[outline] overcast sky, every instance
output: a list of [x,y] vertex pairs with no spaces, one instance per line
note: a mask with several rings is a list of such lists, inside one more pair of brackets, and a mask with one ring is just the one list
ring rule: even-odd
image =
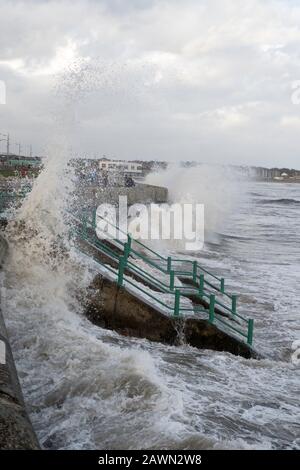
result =
[[[60,103],[71,97],[77,121],[72,143],[74,152],[91,157],[105,155],[122,159],[198,160],[203,162],[291,166],[300,168],[300,106],[292,103],[292,83],[300,80],[300,2],[289,0],[128,0],[16,1],[0,0],[0,79],[6,83],[6,105],[0,104],[0,133],[9,131],[13,141],[33,145],[35,154],[43,154],[47,143],[55,140],[53,119]],[[296,90],[294,98],[296,104],[300,96]]]

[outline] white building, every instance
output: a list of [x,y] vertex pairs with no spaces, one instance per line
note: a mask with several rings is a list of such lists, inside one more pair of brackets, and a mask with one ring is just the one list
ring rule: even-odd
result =
[[120,173],[136,176],[142,175],[143,170],[141,164],[128,161],[109,160],[105,159],[101,159],[99,162],[99,167],[101,171]]

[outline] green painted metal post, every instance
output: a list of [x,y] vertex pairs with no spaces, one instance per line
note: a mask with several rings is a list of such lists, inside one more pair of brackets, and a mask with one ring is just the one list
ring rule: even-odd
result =
[[232,313],[235,315],[237,312],[237,295],[232,295]]
[[127,241],[124,245],[123,254],[124,254],[124,258],[127,260],[129,252],[129,249]]
[[132,238],[128,233],[127,238],[127,242],[129,246],[130,250],[131,249],[132,243]]
[[174,316],[177,317],[179,316],[180,302],[180,292],[177,288],[175,291],[175,295],[174,312]]
[[167,271],[170,272],[171,270],[172,259],[173,258],[169,257],[167,259]]
[[254,320],[253,319],[249,319],[248,322],[248,328],[247,343],[251,346],[252,346],[253,338],[254,322]]
[[224,295],[225,291],[225,282],[224,278],[221,278],[221,285],[220,290],[221,288],[221,293],[223,293]]
[[175,274],[173,270],[171,270],[170,273],[170,290],[172,291],[174,290],[175,280]]
[[200,274],[199,285],[199,295],[202,297],[204,293],[204,274]]
[[213,294],[210,295],[209,313],[209,321],[210,323],[214,323],[215,313],[215,295]]
[[131,248],[131,238],[128,234],[128,240],[124,245],[124,258],[127,260],[130,254]]
[[118,278],[117,282],[118,286],[122,286],[123,284],[124,273],[125,269],[126,261],[124,257],[120,257],[119,262]]
[[92,218],[92,226],[95,231],[96,228],[96,220],[97,212],[97,208],[95,208],[93,209]]
[[193,264],[193,282],[196,283],[197,277],[197,267],[198,269],[197,261],[194,261]]

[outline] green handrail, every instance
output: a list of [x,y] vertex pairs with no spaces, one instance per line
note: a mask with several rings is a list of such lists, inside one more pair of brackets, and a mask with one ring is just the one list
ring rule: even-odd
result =
[[[219,291],[228,296],[225,291],[224,279],[216,276],[204,268],[196,261],[189,260],[185,259],[184,260],[175,258],[167,257],[167,258],[163,256],[147,246],[139,240],[134,240],[135,243],[145,248],[160,259],[160,260],[167,261],[167,270],[164,269],[159,265],[153,262],[153,259],[151,260],[137,251],[132,249],[132,252],[137,256],[158,269],[162,272],[166,273],[170,271],[171,263],[174,262],[180,262],[191,263],[193,266],[193,274],[188,271],[178,271],[174,270],[175,275],[180,273],[183,275],[190,275],[194,276],[195,271],[199,269],[207,274],[211,276],[220,282],[220,288],[210,283],[206,280],[204,281],[216,290]],[[110,221],[99,215],[97,217],[98,217],[116,229],[121,233],[126,236],[128,236],[128,234]],[[93,211],[91,224],[93,228],[96,228],[96,212],[95,208]],[[120,245],[124,245],[122,241],[117,239],[117,240]]]
[[[127,241],[123,243],[123,256],[119,256],[112,250],[108,248],[105,244],[100,242],[98,238],[92,237],[96,247],[110,256],[118,263],[117,278],[117,282],[120,287],[124,285],[124,282],[132,285],[145,295],[154,300],[165,308],[172,310],[175,318],[179,317],[182,313],[186,311],[208,313],[210,323],[220,323],[236,333],[247,339],[248,344],[252,345],[254,324],[253,319],[247,320],[236,312],[236,296],[232,295],[232,306],[230,308],[218,300],[215,294],[209,293],[205,288],[205,284],[224,294],[225,286],[225,282],[223,278],[219,278],[221,284],[220,289],[205,280],[204,274],[197,275],[198,268],[202,271],[206,272],[207,270],[200,268],[197,262],[188,260],[181,260],[181,262],[191,262],[192,266],[191,275],[195,283],[199,282],[198,287],[190,286],[175,286],[175,275],[179,272],[172,269],[173,263],[180,260],[169,257],[167,258],[161,257],[153,249],[148,249],[160,259],[166,259],[167,263],[167,269],[163,270],[160,266],[146,258],[138,252],[132,248],[132,238],[128,236]],[[174,297],[174,306],[170,307],[167,303],[162,301],[143,288],[134,280],[125,275],[125,266],[129,271],[137,274],[153,286],[158,287],[161,292],[167,293]],[[186,289],[195,290],[195,295],[201,298],[205,297],[209,298],[209,310],[196,307],[190,309],[185,307],[180,307],[180,299]],[[133,264],[131,260],[132,253],[139,258],[151,263],[152,266],[169,275],[170,285],[165,284],[162,280],[158,280],[149,273],[140,267]],[[230,312],[237,317],[247,322],[247,332],[245,333],[228,322],[215,315],[215,305],[220,306]],[[93,226],[86,218],[83,222],[83,233],[86,240],[91,236],[87,234],[88,225]],[[138,242],[147,248],[144,244]]]
[[[171,257],[167,257],[167,270],[165,270],[151,260],[135,250],[131,248],[131,253],[145,261],[148,264],[154,267],[164,273],[170,273],[170,286],[172,289],[173,283],[173,278],[176,274],[187,275],[191,275],[191,273],[186,271],[175,271],[170,269],[172,262],[183,262],[192,263],[193,269],[193,279],[197,278],[197,271],[199,266],[197,261],[172,259]],[[210,287],[223,294],[224,288],[224,278],[219,278],[209,272],[209,274],[221,282],[221,287],[219,288],[208,281],[204,278],[204,283],[210,286]],[[103,220],[118,230],[125,235],[127,234],[122,230],[100,215],[99,217]],[[96,214],[93,210],[93,215],[90,223],[92,228],[95,230],[96,228]],[[127,248],[125,244],[118,239],[119,244],[123,247],[124,253]],[[227,298],[228,297],[232,299],[232,304],[237,301],[235,297],[235,299],[227,294]],[[205,268],[200,267],[201,271],[208,272]],[[153,250],[149,249],[152,253],[161,256]],[[88,219],[88,214],[84,220],[87,221]],[[226,306],[225,308],[229,311],[231,310]],[[135,240],[136,243],[142,243],[136,240]],[[141,244],[147,248],[145,244]],[[200,279],[201,273],[199,277],[199,283]],[[129,235],[127,235],[128,240]],[[224,304],[219,304],[222,306]]]
[[[220,281],[220,288],[211,283],[205,279],[204,282],[212,288],[221,293],[232,300],[232,313],[235,314],[236,312],[236,306],[237,298],[233,294],[231,295],[225,292],[225,283],[224,278],[220,278],[211,273],[203,267],[199,265],[197,261],[178,259],[177,258],[173,259],[170,257],[167,258],[167,270],[165,270],[145,256],[133,249],[131,251],[146,262],[154,267],[164,273],[169,272],[171,264],[175,262],[183,262],[187,263],[192,264],[193,268],[193,272],[191,273],[188,271],[179,271],[173,270],[175,275],[192,275],[194,279],[197,274],[198,269],[208,274],[214,278]],[[140,244],[147,249],[157,256],[165,260],[165,258],[139,241],[135,239],[135,243]],[[127,234],[118,227],[108,220],[101,216],[98,216],[107,223],[111,225],[125,235]],[[95,210],[93,211],[92,224],[93,228],[96,228],[96,214]],[[124,244],[120,241],[118,242],[124,246]],[[230,311],[227,305],[225,308]]]

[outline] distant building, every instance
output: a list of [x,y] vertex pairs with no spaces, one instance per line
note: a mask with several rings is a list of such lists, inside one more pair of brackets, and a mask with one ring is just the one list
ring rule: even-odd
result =
[[99,160],[99,169],[102,171],[112,172],[116,172],[125,174],[129,174],[133,176],[142,176],[143,172],[143,168],[141,164],[139,163],[132,162],[128,161],[110,160],[106,159],[103,159]]
[[40,157],[29,157],[21,156],[10,154],[9,155],[5,154],[0,154],[0,167],[2,168],[13,169],[25,168],[23,167],[30,168],[40,168],[42,165],[42,161]]
[[295,179],[299,179],[300,173],[300,171],[298,170],[283,168],[274,168],[268,169],[270,168],[256,167],[251,167],[250,169],[250,173],[255,179],[262,180],[283,180],[287,179],[291,180]]

